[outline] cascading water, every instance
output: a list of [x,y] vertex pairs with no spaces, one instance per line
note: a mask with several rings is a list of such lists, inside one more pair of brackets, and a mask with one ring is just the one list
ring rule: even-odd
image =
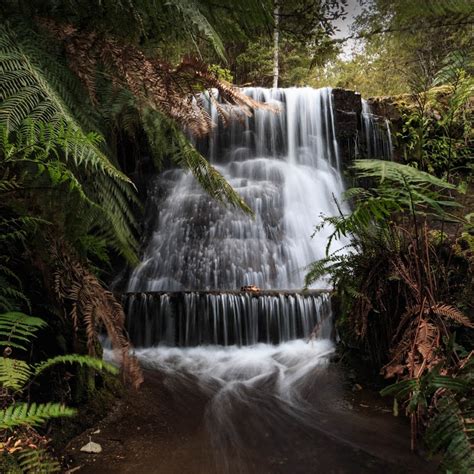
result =
[[366,147],[365,154],[367,158],[376,159],[382,159],[391,160],[393,157],[393,148],[392,137],[389,120],[380,118],[373,114],[371,106],[366,100],[362,99],[362,126],[364,135],[365,149]]
[[[236,290],[243,285],[254,285],[266,289],[293,289],[302,288],[306,265],[323,256],[329,230],[324,230],[311,239],[314,227],[320,221],[320,214],[333,215],[338,212],[334,199],[340,199],[344,188],[340,170],[340,161],[335,132],[331,88],[316,90],[308,88],[275,89],[249,88],[244,91],[254,99],[279,105],[282,110],[278,113],[258,109],[252,118],[237,114],[227,127],[219,120],[217,110],[209,104],[209,112],[218,125],[209,140],[196,144],[246,201],[255,212],[254,219],[234,209],[226,209],[216,203],[201,189],[189,172],[173,170],[164,173],[155,180],[158,215],[154,232],[146,248],[142,262],[129,280],[128,291]],[[170,190],[161,201],[158,196],[163,188]]]
[[[340,160],[336,138],[331,88],[316,90],[308,88],[277,89],[249,88],[244,91],[254,99],[275,105],[280,111],[257,110],[251,118],[236,110],[231,111],[230,123],[223,123],[209,96],[203,97],[217,126],[209,138],[195,144],[229,181],[255,212],[254,219],[235,209],[227,209],[214,202],[199,186],[190,173],[180,170],[168,170],[156,178],[151,201],[157,204],[149,217],[155,225],[141,263],[130,278],[128,289],[129,293],[154,292],[154,295],[138,294],[128,297],[128,330],[135,344],[148,345],[163,343],[182,346],[203,344],[246,345],[260,342],[277,343],[308,336],[319,321],[330,318],[330,307],[325,296],[318,295],[236,295],[228,291],[252,284],[264,289],[298,289],[302,287],[307,265],[324,256],[329,229],[324,229],[312,240],[311,235],[322,214],[333,215],[338,212],[335,200],[340,199],[343,188]],[[181,292],[183,299],[179,305],[167,292]]]
[[254,295],[250,293],[211,293],[184,292],[180,293],[142,293],[128,295],[126,305],[131,316],[128,320],[128,332],[134,344],[140,347],[149,347],[161,343],[169,346],[224,345],[253,345],[261,342],[276,344],[308,336],[317,327],[319,337],[329,338],[332,330],[332,323],[330,302],[328,294],[268,294]]

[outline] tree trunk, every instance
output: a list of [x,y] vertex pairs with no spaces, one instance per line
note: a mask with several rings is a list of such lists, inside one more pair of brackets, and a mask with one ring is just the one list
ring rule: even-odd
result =
[[274,32],[273,36],[274,42],[273,68],[273,88],[278,88],[279,70],[279,17],[280,9],[279,0],[274,0]]

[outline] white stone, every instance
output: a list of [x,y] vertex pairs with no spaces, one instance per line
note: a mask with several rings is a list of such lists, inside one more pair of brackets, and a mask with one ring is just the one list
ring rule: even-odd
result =
[[90,442],[83,446],[80,450],[81,451],[89,453],[98,453],[102,452],[102,448],[100,444],[90,441]]

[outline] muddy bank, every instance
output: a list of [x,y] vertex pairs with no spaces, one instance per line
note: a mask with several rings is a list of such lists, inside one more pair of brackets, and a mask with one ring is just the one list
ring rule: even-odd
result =
[[[72,441],[65,450],[65,458],[70,469],[80,468],[73,472],[96,474],[117,473],[158,473],[162,474],[195,473],[297,473],[315,472],[336,473],[378,473],[435,472],[434,466],[409,452],[409,429],[403,420],[394,418],[380,400],[369,393],[353,391],[346,386],[337,366],[332,365],[315,375],[312,386],[306,386],[305,400],[312,404],[316,422],[300,423],[286,412],[279,399],[264,400],[265,389],[252,393],[253,405],[234,403],[219,420],[210,420],[208,410],[209,398],[191,375],[173,377],[159,371],[147,371],[145,383],[139,393],[130,393],[112,413],[97,426]],[[104,448],[102,453],[94,455],[78,451],[90,438]],[[220,423],[222,429],[219,433],[213,432]],[[262,400],[254,400],[258,393],[262,393]],[[262,383],[271,384],[270,379]],[[234,445],[237,438],[238,449]]]

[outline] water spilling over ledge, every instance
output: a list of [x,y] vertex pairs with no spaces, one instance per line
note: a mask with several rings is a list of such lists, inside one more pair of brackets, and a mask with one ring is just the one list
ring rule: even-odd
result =
[[[335,117],[340,111],[335,107],[333,89],[290,88],[282,89],[247,88],[243,91],[255,100],[278,105],[280,113],[258,109],[250,118],[232,107],[226,120],[208,95],[202,97],[216,126],[210,136],[197,142],[196,147],[225,177],[256,213],[254,218],[216,203],[199,185],[191,174],[180,169],[171,169],[151,178],[146,214],[148,234],[141,261],[130,277],[124,299],[129,334],[136,347],[163,345],[184,347],[202,345],[245,346],[259,343],[276,344],[309,336],[319,323],[318,338],[329,338],[331,331],[331,307],[328,295],[317,292],[301,293],[307,266],[314,261],[324,257],[331,229],[324,228],[311,238],[322,214],[328,216],[347,211],[342,202],[344,187],[341,158]],[[366,138],[366,148],[371,158],[391,151],[367,103],[361,104],[360,97],[353,94],[359,102],[362,136]],[[245,285],[255,285],[266,290],[258,295],[227,290]],[[346,251],[343,237],[330,248]],[[323,279],[315,284],[320,288],[328,284]]]
[[313,335],[319,338],[330,338],[332,329],[332,314],[329,294],[321,289],[306,292],[276,291],[267,291],[256,293],[231,291],[225,292],[164,292],[130,293],[123,296],[124,303],[127,313],[127,330],[134,345],[138,347],[147,347],[160,345],[187,347],[201,345],[245,346],[260,343],[276,344]]

